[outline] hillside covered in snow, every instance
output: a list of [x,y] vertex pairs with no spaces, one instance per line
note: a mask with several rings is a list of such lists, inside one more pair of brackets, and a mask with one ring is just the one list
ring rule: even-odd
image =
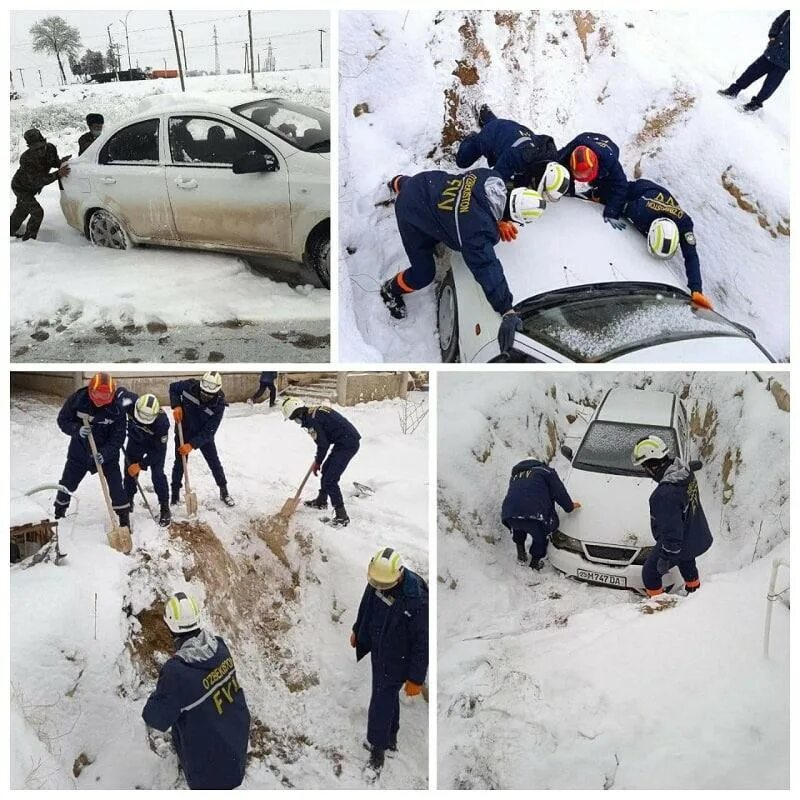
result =
[[[400,322],[390,319],[377,294],[380,283],[408,265],[396,226],[392,203],[385,185],[394,174],[436,169],[456,171],[454,156],[460,139],[476,128],[474,106],[486,102],[499,114],[551,135],[559,148],[583,130],[605,133],[619,145],[621,162],[629,179],[644,177],[667,185],[694,219],[705,290],[719,312],[751,328],[777,359],[788,360],[789,200],[789,77],[758,115],[747,115],[717,94],[766,48],[768,28],[778,11],[713,12],[675,11],[355,12],[342,15],[340,25],[340,245],[341,349],[345,360],[439,361],[433,286],[408,300],[409,318]],[[610,262],[622,257],[613,235],[606,235],[601,254],[594,243],[585,249],[586,269],[598,257]],[[664,281],[684,286],[680,254],[664,270]],[[575,238],[570,225],[570,199],[545,213],[557,212],[567,236]],[[742,103],[752,95],[749,89],[740,96]]]
[[[707,373],[612,373],[540,375],[519,373],[488,376],[445,374],[439,381],[438,662],[438,759],[440,788],[628,789],[787,788],[789,776],[789,611],[781,602],[774,603],[770,659],[762,656],[765,605],[773,558],[789,559],[789,419],[786,375]],[[683,398],[689,417],[690,457],[704,461],[697,475],[702,503],[714,537],[713,547],[698,559],[702,588],[661,613],[645,614],[645,603],[635,593],[571,581],[547,564],[540,574],[517,562],[511,537],[498,518],[513,464],[527,457],[539,457],[565,477],[570,464],[560,452],[562,443],[575,449],[599,400],[614,386],[670,391]],[[779,575],[779,592],[788,587],[788,571]],[[620,502],[616,526],[629,510]]]
[[[409,436],[400,431],[401,400],[366,403],[341,410],[362,433],[361,448],[341,483],[352,524],[337,530],[319,520],[321,513],[300,507],[284,540],[261,537],[287,497],[292,496],[315,454],[311,440],[294,424],[285,423],[278,409],[231,404],[216,437],[236,508],[223,507],[206,465],[198,455],[190,461],[192,484],[200,500],[197,521],[187,520],[183,506],[174,508],[175,522],[168,530],[156,526],[137,497],[133,518],[134,551],[127,557],[109,548],[105,542],[106,514],[96,477],[86,477],[60,530],[61,549],[69,554],[59,567],[51,563],[11,567],[11,785],[15,788],[185,789],[173,749],[164,735],[148,735],[140,713],[172,644],[161,618],[165,596],[180,589],[194,594],[205,608],[204,623],[229,644],[252,717],[249,762],[243,788],[425,788],[428,768],[428,707],[421,697],[401,697],[399,752],[388,759],[377,784],[367,784],[362,771],[369,754],[363,749],[370,689],[370,659],[356,664],[348,639],[366,581],[367,562],[381,545],[395,546],[411,568],[428,578],[427,433],[425,423]],[[58,399],[43,395],[15,394],[11,408],[12,510],[24,490],[59,477],[68,441],[55,427]],[[42,492],[27,501],[39,504],[35,521],[52,515],[52,496]],[[354,479],[375,489],[370,497],[355,497]],[[151,504],[156,504],[147,473],[141,473]],[[305,500],[317,492],[316,478],[309,479]]]

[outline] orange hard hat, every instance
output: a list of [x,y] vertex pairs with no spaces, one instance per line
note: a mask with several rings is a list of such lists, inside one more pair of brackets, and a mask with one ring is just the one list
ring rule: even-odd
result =
[[112,376],[107,373],[97,373],[90,380],[88,386],[89,397],[94,405],[99,407],[108,405],[113,401],[116,390],[115,382]]
[[575,148],[572,152],[570,158],[570,170],[574,179],[580,182],[587,183],[593,181],[597,176],[599,168],[599,161],[596,153],[589,147],[582,145]]

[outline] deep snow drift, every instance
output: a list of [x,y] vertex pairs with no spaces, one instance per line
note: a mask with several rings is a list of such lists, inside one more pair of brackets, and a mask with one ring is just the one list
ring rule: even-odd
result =
[[[219,360],[219,353],[230,361],[280,360],[287,361],[327,361],[330,293],[307,282],[316,280],[305,267],[272,268],[268,277],[238,256],[162,247],[142,247],[123,252],[95,247],[66,223],[60,208],[57,182],[45,187],[38,199],[45,209],[45,218],[37,242],[11,241],[12,357],[21,360],[132,360]],[[77,139],[85,129],[84,119],[87,111],[102,112],[109,127],[181,91],[178,79],[120,83],[72,85],[60,89],[23,91],[21,99],[11,102],[11,171],[16,170],[26,128],[37,126],[62,155],[77,154]],[[325,109],[329,108],[329,71],[316,69],[257,75],[258,92],[277,95]],[[187,94],[201,94],[213,102],[233,104],[246,101],[253,95],[247,75],[187,78]],[[208,343],[207,351],[186,355],[186,350],[199,340]],[[116,347],[114,358],[102,357],[102,350]]]
[[[541,375],[500,373],[489,380],[484,376],[444,374],[439,382],[438,665],[438,755],[440,788],[788,788],[789,612],[780,602],[774,606],[770,660],[761,655],[766,596],[772,558],[789,558],[789,415],[778,407],[779,384],[788,385],[787,376],[764,374],[657,374],[613,373]],[[498,520],[512,464],[535,453],[565,475],[569,463],[557,451],[564,441],[573,447],[604,392],[615,385],[677,392],[684,399],[690,419],[693,453],[705,463],[698,475],[702,502],[716,542],[698,561],[704,586],[695,596],[678,598],[678,606],[656,614],[642,615],[642,601],[633,593],[569,581],[548,565],[540,575],[518,564],[510,535]],[[789,583],[786,571],[779,576],[779,589]]]
[[[346,360],[439,361],[434,289],[428,288],[409,300],[407,321],[391,320],[377,293],[379,283],[407,265],[385,183],[393,174],[435,169],[455,170],[456,143],[475,126],[473,104],[488,102],[500,116],[516,119],[564,144],[581,130],[607,133],[621,148],[621,161],[630,179],[641,176],[666,184],[694,218],[706,294],[721,313],[751,328],[777,359],[789,358],[788,312],[789,204],[787,173],[790,75],[759,115],[744,115],[716,94],[763,51],[774,12],[587,12],[469,12],[353,12],[340,16],[340,205],[341,356]],[[664,277],[683,287],[681,254]],[[555,209],[570,232],[569,199]],[[611,243],[603,256],[613,262],[620,257]]]
[[[63,565],[41,564],[11,572],[12,787],[17,788],[184,788],[172,749],[160,735],[149,741],[140,714],[164,655],[165,629],[159,619],[165,594],[181,589],[190,591],[206,606],[208,626],[225,638],[231,649],[252,716],[251,757],[243,788],[364,788],[366,714],[370,691],[370,664],[356,663],[348,639],[365,583],[368,560],[381,545],[392,544],[404,555],[407,564],[427,578],[427,430],[424,424],[409,436],[400,433],[400,400],[363,404],[342,411],[362,432],[362,445],[342,484],[352,523],[340,531],[319,522],[320,513],[301,508],[291,524],[287,546],[268,549],[257,534],[296,488],[315,454],[310,438],[295,425],[284,423],[278,410],[234,404],[227,411],[216,440],[237,507],[224,508],[202,458],[190,458],[191,477],[200,505],[197,524],[186,524],[182,506],[170,531],[156,527],[137,498],[133,521],[134,553],[127,558],[105,545],[106,516],[96,477],[88,476],[78,490],[79,510],[61,526],[61,548],[69,554]],[[59,475],[68,440],[55,427],[58,401],[45,395],[14,395],[11,414],[12,496]],[[427,784],[428,708],[422,699],[401,697],[399,753],[388,761],[375,788],[424,788]],[[51,515],[51,495],[35,495],[41,518]],[[370,498],[354,498],[353,479],[375,489]],[[152,503],[156,503],[147,475],[142,482]],[[318,487],[312,477],[305,493],[309,498]],[[74,768],[82,753],[90,764]]]

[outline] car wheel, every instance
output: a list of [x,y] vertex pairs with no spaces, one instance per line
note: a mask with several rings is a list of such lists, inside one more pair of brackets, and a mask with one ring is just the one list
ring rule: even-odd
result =
[[98,209],[91,213],[88,224],[88,239],[95,245],[122,250],[129,249],[131,245],[130,240],[123,226],[115,216],[106,210]]
[[330,289],[330,235],[328,230],[322,230],[315,235],[309,243],[308,248],[308,261],[310,265],[314,270],[319,278],[322,284],[326,289]]
[[459,361],[459,343],[458,306],[455,285],[451,269],[449,269],[438,289],[437,318],[441,357],[443,362],[450,363]]

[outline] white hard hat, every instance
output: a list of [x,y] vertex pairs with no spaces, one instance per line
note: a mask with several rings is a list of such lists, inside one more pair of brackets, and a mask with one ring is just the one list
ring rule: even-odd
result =
[[511,191],[509,198],[509,215],[511,220],[522,225],[526,224],[540,217],[546,208],[546,202],[544,198],[538,191],[528,188],[518,188]]
[[137,421],[145,425],[149,425],[153,423],[159,415],[161,407],[157,397],[153,394],[149,393],[140,396],[137,400],[134,407],[134,416]]
[[305,407],[303,401],[296,397],[288,397],[282,402],[281,409],[285,420],[290,420],[293,414],[300,409]]
[[659,437],[655,435],[650,435],[638,441],[634,446],[631,456],[631,460],[634,465],[639,466],[650,460],[660,460],[669,455],[669,449],[665,442]]
[[674,255],[678,248],[680,235],[676,224],[670,219],[661,217],[654,220],[649,227],[647,239],[649,251],[653,256],[663,259],[669,259]]
[[570,174],[566,167],[557,162],[549,162],[541,179],[538,186],[538,190],[545,198],[548,202],[557,202],[568,191],[570,183]]
[[168,598],[165,604],[164,620],[170,630],[176,634],[186,633],[199,628],[200,607],[193,597],[183,592],[177,592]]
[[402,559],[398,552],[389,547],[379,548],[369,563],[367,576],[368,582],[373,588],[380,590],[387,590],[397,585],[401,579],[403,571]]
[[216,394],[221,390],[222,384],[222,379],[220,373],[209,371],[204,374],[200,380],[200,390],[207,394]]

